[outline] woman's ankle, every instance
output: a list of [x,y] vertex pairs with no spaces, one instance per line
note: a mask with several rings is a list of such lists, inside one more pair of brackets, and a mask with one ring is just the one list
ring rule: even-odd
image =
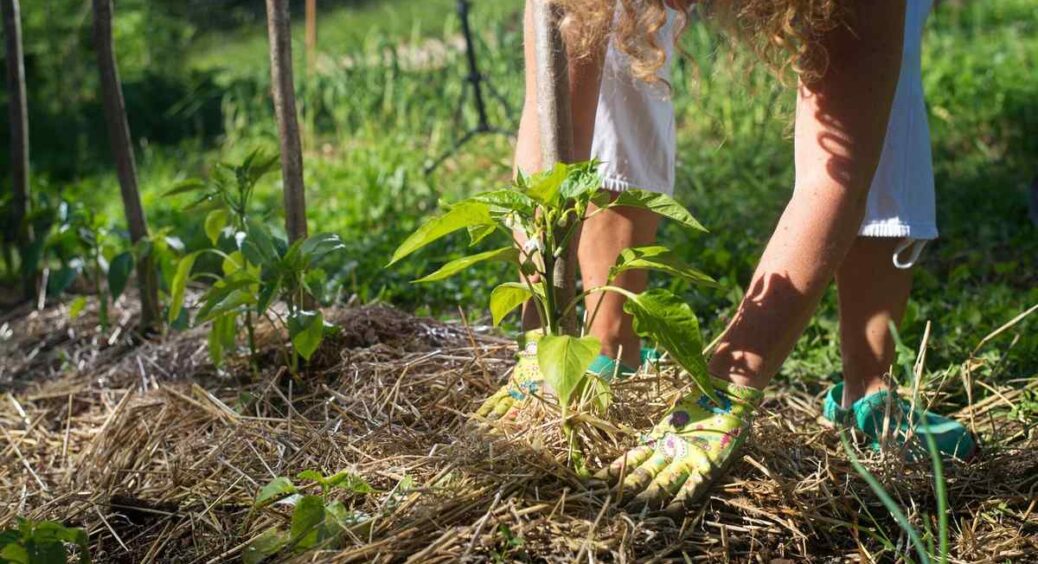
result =
[[845,373],[843,385],[843,392],[841,404],[842,408],[846,409],[850,408],[853,404],[862,398],[880,391],[889,389],[886,379],[882,376],[878,377],[858,378],[860,377],[848,377]]

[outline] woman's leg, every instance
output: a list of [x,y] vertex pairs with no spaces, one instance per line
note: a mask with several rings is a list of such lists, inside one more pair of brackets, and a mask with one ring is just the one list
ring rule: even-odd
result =
[[[655,241],[657,228],[660,220],[658,215],[649,211],[630,208],[620,208],[603,212],[586,223],[583,228],[578,249],[578,256],[584,288],[591,288],[605,284],[610,269],[623,249],[651,244]],[[631,316],[623,312],[625,298],[610,292],[596,294],[588,297],[585,303],[589,317],[596,313],[589,332],[602,342],[601,353],[613,359],[620,358],[620,362],[629,367],[640,366],[640,340],[633,330]],[[614,283],[637,294],[646,288],[649,273],[643,271],[629,271],[619,275]]]
[[912,284],[912,270],[895,268],[891,260],[899,239],[892,238],[859,237],[837,271],[836,276],[839,304],[840,341],[844,380],[842,407],[846,408],[862,397],[887,388],[886,376],[894,361],[894,342],[888,323],[899,324],[908,300]]

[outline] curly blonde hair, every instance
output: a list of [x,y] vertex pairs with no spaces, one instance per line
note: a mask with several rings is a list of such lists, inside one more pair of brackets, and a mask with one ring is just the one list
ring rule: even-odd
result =
[[847,17],[846,0],[670,0],[551,0],[564,9],[565,16],[562,23],[569,47],[576,55],[588,55],[606,38],[612,39],[619,50],[629,57],[632,74],[651,83],[657,81],[657,74],[666,62],[666,51],[661,44],[657,32],[668,22],[667,6],[677,7],[676,39],[687,23],[690,4],[696,4],[704,14],[727,31],[731,37],[748,46],[777,74],[782,75],[790,69],[808,83],[822,75],[827,64],[827,56],[821,41],[823,36],[843,23]]

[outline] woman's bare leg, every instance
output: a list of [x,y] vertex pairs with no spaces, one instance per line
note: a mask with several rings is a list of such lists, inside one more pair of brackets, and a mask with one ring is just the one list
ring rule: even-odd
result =
[[842,403],[845,408],[862,397],[886,388],[887,384],[885,377],[894,361],[894,342],[888,323],[899,324],[906,307],[912,284],[912,270],[898,269],[892,264],[892,257],[899,240],[895,238],[858,237],[836,274],[839,304],[840,340],[844,383]]
[[[649,211],[630,208],[619,208],[603,212],[586,223],[583,228],[578,249],[578,254],[584,288],[591,288],[605,284],[610,269],[623,249],[651,244],[655,241],[657,228],[660,220],[658,215]],[[614,359],[619,356],[622,364],[633,368],[640,365],[640,340],[633,330],[631,317],[623,311],[625,298],[611,292],[590,295],[585,303],[589,316],[599,309],[589,332],[602,342],[602,354]],[[646,288],[649,273],[643,271],[628,271],[619,275],[615,281],[617,285],[636,293],[642,292]]]

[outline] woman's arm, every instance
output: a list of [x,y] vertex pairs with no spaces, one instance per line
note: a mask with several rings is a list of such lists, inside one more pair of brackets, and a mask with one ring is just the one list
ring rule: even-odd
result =
[[746,295],[709,365],[712,373],[736,382],[763,388],[784,362],[813,314],[825,290],[856,237],[864,215],[869,190],[881,153],[901,64],[906,0],[859,0],[851,7],[850,27],[831,31],[824,44],[829,60],[825,74],[814,83],[799,85],[795,131],[796,189],[762,257]]

